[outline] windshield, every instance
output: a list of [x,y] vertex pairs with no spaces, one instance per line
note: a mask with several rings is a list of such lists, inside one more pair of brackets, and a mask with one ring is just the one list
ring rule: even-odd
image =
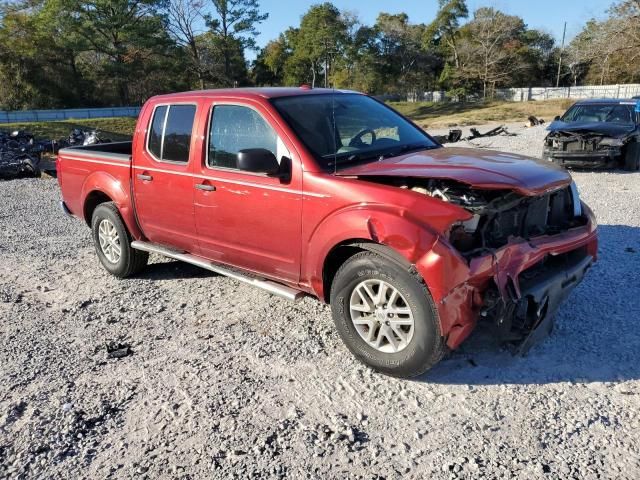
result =
[[307,147],[315,156],[323,168],[332,170],[346,164],[363,161],[370,161],[415,150],[434,148],[439,146],[423,132],[391,109],[370,97],[358,94],[330,93],[276,98],[271,102]]
[[626,104],[615,104],[610,104],[573,105],[564,115],[561,120],[568,123],[580,122],[581,123],[594,123],[604,122],[608,123],[629,124],[634,123],[634,105]]

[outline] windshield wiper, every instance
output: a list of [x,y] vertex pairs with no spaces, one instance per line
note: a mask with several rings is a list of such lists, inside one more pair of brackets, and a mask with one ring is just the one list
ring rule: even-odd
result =
[[404,153],[417,150],[424,150],[436,148],[438,147],[435,145],[425,144],[423,141],[418,143],[413,143],[404,145],[397,149],[393,151],[392,156],[395,156]]
[[378,161],[391,157],[397,156],[411,151],[432,149],[439,147],[436,145],[432,145],[422,142],[418,143],[415,143],[403,145],[398,148],[393,148],[383,151],[363,152],[357,153],[357,152],[337,158],[333,161],[328,163],[327,165],[332,168],[337,165],[342,165],[360,162],[374,159]]

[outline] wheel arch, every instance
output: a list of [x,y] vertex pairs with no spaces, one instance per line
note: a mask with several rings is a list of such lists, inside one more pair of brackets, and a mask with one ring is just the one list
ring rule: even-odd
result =
[[302,277],[309,285],[312,292],[321,300],[329,298],[330,280],[338,267],[333,266],[340,260],[344,261],[357,251],[371,250],[402,265],[406,269],[410,268],[432,249],[438,238],[438,233],[428,225],[393,209],[371,206],[359,207],[341,211],[327,219],[316,229],[308,241],[303,260]]
[[105,172],[95,172],[88,176],[83,185],[81,194],[82,202],[82,212],[85,222],[90,225],[93,212],[98,205],[107,202],[113,202],[116,206],[129,232],[134,239],[141,239],[143,235],[138,226],[133,209],[132,199],[128,191],[124,188],[120,180]]
[[101,190],[93,190],[89,192],[85,198],[83,205],[83,217],[88,226],[91,226],[91,221],[93,214],[95,210],[100,204],[110,202],[114,200]]
[[322,272],[322,279],[323,287],[322,300],[329,304],[330,298],[331,285],[339,268],[350,258],[360,252],[365,251],[369,251],[400,265],[403,268],[410,270],[415,267],[408,260],[399,253],[390,247],[365,238],[358,238],[343,241],[334,246],[327,255],[324,261]]

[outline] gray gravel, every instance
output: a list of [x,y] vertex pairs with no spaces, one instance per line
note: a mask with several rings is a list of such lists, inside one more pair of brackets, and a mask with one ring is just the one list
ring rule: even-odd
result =
[[[0,478],[411,478],[636,479],[640,477],[640,207],[640,174],[616,173],[573,173],[584,199],[596,210],[601,232],[600,261],[561,309],[554,334],[524,358],[515,358],[495,344],[483,328],[427,375],[415,381],[397,380],[376,374],[356,363],[336,336],[328,308],[310,299],[295,305],[191,266],[157,258],[141,277],[120,281],[106,274],[95,258],[88,229],[79,221],[63,217],[57,210],[58,187],[51,179],[0,182]],[[482,146],[538,155],[544,131],[541,127],[521,131],[519,136],[476,140]],[[108,343],[130,347],[131,354],[122,358],[106,358]]]

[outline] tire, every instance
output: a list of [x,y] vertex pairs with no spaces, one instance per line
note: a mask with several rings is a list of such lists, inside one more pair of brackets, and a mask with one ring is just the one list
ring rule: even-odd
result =
[[[382,257],[372,252],[366,251],[350,257],[338,270],[332,283],[330,296],[333,320],[344,343],[358,360],[377,371],[388,375],[407,378],[422,374],[438,362],[446,352],[445,340],[442,336],[439,322],[433,301],[424,283],[416,276],[412,274],[395,262]],[[376,291],[375,285],[381,281],[388,286],[385,297],[390,301],[393,294],[389,287],[398,291],[393,306],[384,304],[382,309],[375,309],[375,313],[352,310],[355,305],[359,308],[371,308],[370,302],[365,306],[364,297],[358,295],[368,288],[377,296],[380,292],[380,285]],[[387,335],[383,335],[382,345],[378,348],[364,337],[376,337],[374,342],[380,338],[384,321],[387,325],[385,332],[394,336],[396,343],[395,347]],[[410,314],[398,313],[394,320],[384,320],[385,315],[394,315],[385,312],[386,306],[397,312],[409,308]],[[404,341],[390,329],[389,322],[395,322],[393,329],[403,328]],[[408,314],[413,317],[412,327],[397,325],[401,320],[408,323]],[[362,305],[357,305],[353,302],[358,299],[362,300]],[[359,325],[355,325],[352,315],[359,321]]]
[[[98,258],[107,271],[118,278],[125,278],[137,273],[145,267],[148,261],[148,253],[131,248],[131,237],[122,219],[116,206],[112,201],[97,206],[93,213],[91,225],[93,238]],[[106,244],[101,247],[101,240]],[[120,251],[117,256],[117,246]]]
[[26,158],[24,161],[25,168],[22,169],[21,175],[28,177],[39,178],[42,176],[41,171],[38,165],[30,158]]
[[627,145],[625,150],[624,157],[624,162],[623,166],[624,170],[629,171],[635,171],[640,170],[640,143],[636,142],[632,142]]

